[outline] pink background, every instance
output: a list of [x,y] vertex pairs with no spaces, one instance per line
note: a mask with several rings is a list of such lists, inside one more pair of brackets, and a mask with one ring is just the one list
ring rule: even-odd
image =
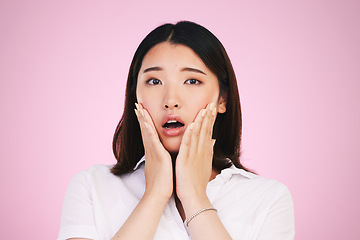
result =
[[0,136],[1,159],[0,182],[1,191],[0,206],[0,230],[2,239],[56,239],[59,227],[61,208],[67,184],[74,174],[95,164],[114,164],[111,147],[113,131],[122,113],[126,75],[133,53],[145,34],[160,24],[184,19],[195,21],[205,26],[220,38],[227,50],[237,73],[243,110],[243,162],[262,176],[276,179],[286,184],[292,192],[295,208],[297,240],[328,239],[360,239],[360,189],[359,185],[360,155],[360,43],[360,3],[355,0],[256,1],[152,1],[65,1],[36,1],[0,0],[0,108],[1,113]]

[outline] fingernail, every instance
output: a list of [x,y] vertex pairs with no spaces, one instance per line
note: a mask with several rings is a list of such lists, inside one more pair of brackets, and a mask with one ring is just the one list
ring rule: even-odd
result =
[[213,139],[213,148],[215,144],[216,143],[216,139]]
[[189,127],[190,127],[190,130],[192,130],[194,125],[194,123],[191,123]]
[[215,104],[213,103],[211,103],[210,106],[210,111],[213,111],[214,107],[215,109]]
[[136,103],[135,102],[136,109],[139,109],[139,105]]
[[201,112],[201,116],[204,117],[206,113],[206,109],[202,109]]
[[141,109],[137,110],[139,111],[141,116],[144,116],[144,111]]
[[216,114],[216,109],[215,107],[212,111],[212,115],[215,116]]
[[134,109],[136,115],[138,118],[138,110],[136,109]]

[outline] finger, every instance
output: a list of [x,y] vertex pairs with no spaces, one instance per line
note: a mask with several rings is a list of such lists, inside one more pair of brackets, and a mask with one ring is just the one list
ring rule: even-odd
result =
[[152,118],[150,114],[147,110],[147,109],[144,108],[142,104],[139,105],[139,106],[141,109],[143,114],[144,122],[146,122],[148,126],[150,129],[149,128],[150,134],[151,136],[157,139],[159,139],[154,123]]
[[145,109],[141,103],[137,105],[141,111],[143,123],[145,127],[145,139],[146,143],[144,145],[145,149],[145,153],[151,154],[151,155],[155,154],[156,156],[160,156],[157,154],[163,154],[167,152],[161,142],[153,121],[151,116],[147,109]]
[[145,131],[145,127],[143,119],[143,114],[141,109],[140,109],[138,104],[136,103],[135,102],[136,109],[134,109],[136,115],[139,123],[142,136],[144,138]]
[[217,116],[217,110],[215,102],[214,104],[213,102],[211,107],[210,105],[210,108],[212,116],[212,123],[211,128],[212,130]]
[[191,146],[191,133],[193,129],[194,123],[191,123],[187,128],[184,133],[180,146],[179,151],[177,158],[177,162],[178,160],[179,159],[188,159],[190,146]]
[[198,146],[200,133],[203,120],[206,114],[206,109],[201,109],[203,110],[200,110],[196,118],[195,119],[194,124],[192,128],[191,135],[191,143],[189,155],[191,156],[195,156],[195,155],[198,150]]
[[199,137],[199,141],[198,148],[199,151],[203,151],[203,149],[208,149],[209,146],[211,146],[212,132],[213,131],[214,119],[215,119],[214,112],[216,113],[216,110],[214,102],[207,106],[206,113],[203,120]]
[[140,125],[143,142],[145,153],[150,153],[152,152],[148,150],[157,149],[162,146],[156,131],[152,126],[153,126],[152,120],[147,110],[142,107],[141,104],[135,104],[137,109],[135,111],[138,117],[138,120]]
[[158,138],[157,132],[152,119],[149,113],[142,105],[143,104],[137,104],[137,103],[135,104],[138,110],[138,112],[140,116],[141,123],[148,129],[148,134],[153,137]]
[[138,120],[141,132],[142,137],[145,150],[147,149],[148,141],[148,132],[146,124],[144,121],[143,114],[142,110],[140,109],[138,104],[136,103],[135,102],[136,109],[134,109],[136,115]]

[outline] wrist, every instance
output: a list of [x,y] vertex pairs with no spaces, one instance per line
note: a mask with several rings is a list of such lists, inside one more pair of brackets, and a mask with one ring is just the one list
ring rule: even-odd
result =
[[211,210],[217,212],[217,211],[218,210],[213,207],[206,207],[208,208],[204,208],[198,211],[188,218],[186,219],[184,223],[186,227],[189,227],[189,225],[188,225],[192,220],[193,219],[199,215],[206,211],[210,211]]
[[184,209],[185,215],[187,219],[197,212],[202,209],[212,207],[212,205],[210,201],[206,195],[200,197],[192,198],[184,200],[180,200]]
[[142,200],[152,202],[157,204],[166,205],[166,204],[171,196],[172,195],[168,196],[165,194],[160,194],[156,192],[152,191],[145,191],[144,196],[143,194]]

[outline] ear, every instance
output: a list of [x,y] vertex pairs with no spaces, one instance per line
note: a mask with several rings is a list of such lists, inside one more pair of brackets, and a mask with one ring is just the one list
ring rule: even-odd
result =
[[221,94],[219,98],[218,105],[218,113],[225,113],[226,111],[227,95],[228,94]]

